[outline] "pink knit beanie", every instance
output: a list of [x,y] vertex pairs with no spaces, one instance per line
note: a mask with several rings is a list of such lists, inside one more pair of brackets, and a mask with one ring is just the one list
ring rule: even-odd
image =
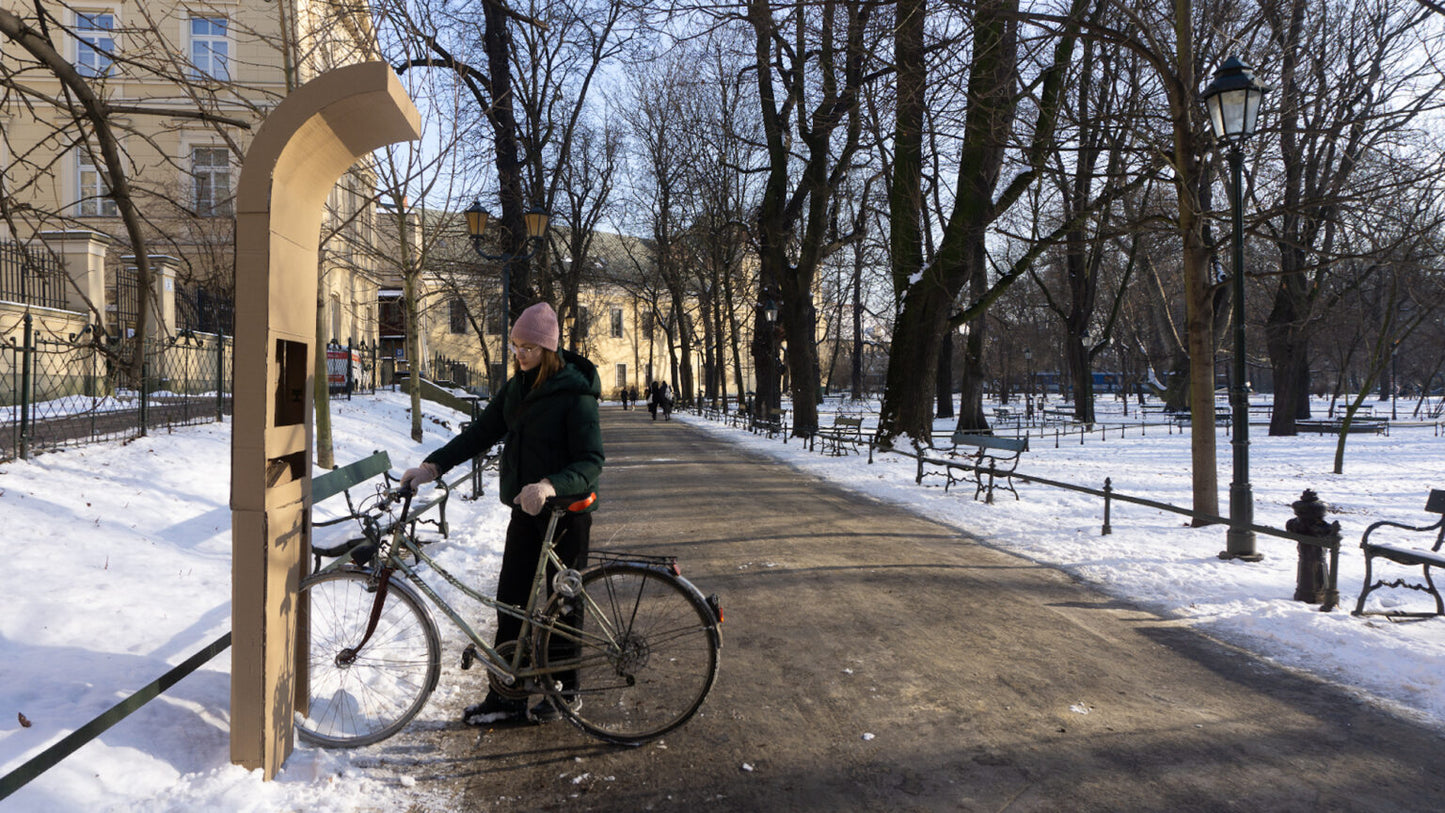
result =
[[559,334],[559,327],[556,313],[548,303],[537,303],[523,311],[512,328],[511,337],[512,342],[533,344],[555,352],[558,346]]

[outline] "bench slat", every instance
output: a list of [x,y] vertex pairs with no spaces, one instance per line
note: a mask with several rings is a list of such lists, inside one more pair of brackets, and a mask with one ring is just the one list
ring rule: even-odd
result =
[[327,472],[312,478],[312,502],[319,502],[387,471],[391,466],[387,451],[377,451],[367,458]]
[[1421,565],[1428,564],[1434,567],[1445,567],[1445,554],[1435,552],[1423,549],[1403,547],[1397,545],[1369,543],[1366,548],[1368,554],[1380,556],[1400,564],[1411,565]]
[[971,446],[983,448],[1017,452],[1028,451],[1028,437],[1011,438],[969,433],[955,433],[952,438],[954,444],[960,446]]

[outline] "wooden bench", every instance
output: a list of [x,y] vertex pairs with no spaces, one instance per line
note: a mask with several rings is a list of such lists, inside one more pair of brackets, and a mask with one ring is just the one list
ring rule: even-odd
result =
[[[1328,418],[1324,419],[1296,419],[1295,424],[1297,431],[1310,431],[1320,434],[1340,434],[1343,426],[1343,419],[1337,418]],[[1361,421],[1358,417],[1350,422],[1349,433],[1362,433],[1387,434],[1388,422],[1380,419],[1366,419]]]
[[862,417],[856,416],[836,415],[831,427],[819,430],[815,435],[822,444],[827,453],[836,456],[855,452],[864,441],[862,433]]
[[[1192,424],[1192,413],[1186,410],[1182,411],[1165,410],[1163,414],[1175,425],[1179,427],[1186,427]],[[1232,408],[1225,406],[1216,406],[1214,412],[1216,425],[1224,426],[1228,428],[1232,428],[1233,418]]]
[[1042,421],[1046,423],[1053,422],[1057,422],[1070,423],[1075,421],[1075,417],[1074,413],[1071,409],[1053,408],[1040,408],[1039,412]]
[[[389,473],[391,465],[387,451],[376,451],[366,458],[313,477],[311,482],[313,514],[316,505],[338,494],[343,494],[347,508],[346,513],[337,518],[328,520],[312,520],[312,529],[352,522],[351,515],[357,512],[350,490],[380,475],[386,479],[389,488],[393,479]],[[449,536],[445,510],[450,490],[441,487],[429,500],[413,502],[407,519],[436,527],[442,537]],[[319,571],[321,558],[342,555],[349,551],[349,542],[334,546],[313,548],[314,565]],[[484,467],[495,463],[495,456],[477,460],[475,466]],[[420,516],[434,508],[438,509],[436,519],[420,520]]]
[[[993,503],[993,493],[999,478],[1003,479],[1003,486],[1019,498],[1012,481],[1021,454],[1028,450],[1028,436],[1009,438],[963,431],[952,434],[952,449],[941,452],[948,458],[930,456],[922,449],[917,450],[917,484],[927,475],[943,476],[945,480],[945,493],[953,483],[972,479],[976,486],[974,500],[984,493],[986,503]],[[942,467],[942,472],[926,471],[926,464]],[[954,471],[967,473],[961,475]]]
[[311,489],[313,505],[345,491],[389,470],[391,466],[388,453],[384,451],[377,451],[368,457],[361,460],[323,473],[312,478]]
[[783,431],[783,410],[769,405],[762,405],[762,417],[754,416],[750,418],[749,431],[755,434],[763,433],[770,438]]
[[[1445,490],[1431,489],[1424,511],[1442,515],[1440,521],[1426,527],[1417,527],[1391,521],[1379,521],[1369,526],[1362,536],[1361,547],[1364,552],[1366,567],[1363,587],[1354,611],[1355,615],[1373,614],[1394,617],[1426,618],[1445,615],[1445,603],[1431,576],[1431,568],[1445,568],[1445,555],[1440,551],[1445,540]],[[1367,613],[1364,609],[1367,597],[1376,589],[1383,587],[1401,587],[1429,593],[1435,601],[1435,612],[1376,611]],[[1435,532],[1434,544],[1428,548],[1385,542],[1371,542],[1372,533],[1381,528],[1393,528],[1411,532]],[[1421,566],[1423,582],[1419,583],[1400,578],[1389,581],[1374,578],[1373,570],[1376,559],[1383,559],[1409,567]]]

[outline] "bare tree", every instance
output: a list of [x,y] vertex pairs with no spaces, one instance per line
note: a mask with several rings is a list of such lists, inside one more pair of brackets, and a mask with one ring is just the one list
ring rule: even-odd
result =
[[[1330,315],[1330,277],[1356,244],[1341,232],[1348,224],[1386,215],[1387,203],[1417,188],[1439,184],[1444,165],[1423,157],[1441,154],[1424,131],[1445,100],[1445,80],[1438,68],[1414,54],[1438,49],[1443,26],[1412,0],[1382,0],[1368,3],[1290,0],[1261,5],[1277,49],[1280,68],[1278,110],[1279,150],[1270,154],[1283,168],[1264,193],[1276,204],[1266,228],[1280,258],[1272,304],[1265,327],[1274,391],[1270,435],[1293,435],[1297,418],[1309,417],[1312,337]],[[1412,234],[1396,232],[1401,241],[1413,240]]]
[[[920,228],[908,224],[921,223],[921,147],[906,146],[922,128],[922,105],[907,99],[919,97],[927,83],[923,21],[924,3],[900,5],[895,47],[900,102],[897,114],[896,158],[889,209],[893,223],[893,280],[901,308],[894,336],[878,436],[886,443],[904,433],[926,444],[931,436],[930,390],[934,379],[916,375],[916,369],[936,370],[940,340],[961,322],[973,323],[965,344],[964,374],[958,425],[960,429],[988,429],[982,410],[984,334],[981,315],[1028,266],[1029,257],[991,282],[985,242],[989,227],[1034,184],[1053,145],[1054,128],[1080,19],[1086,2],[1076,0],[1068,15],[1055,21],[1060,27],[1052,53],[1028,89],[1037,91],[1037,112],[1019,170],[1002,190],[996,190],[1021,102],[1018,4],[1010,0],[993,0],[976,4],[969,26],[971,41],[966,93],[968,102],[958,154],[952,204],[936,253],[924,264]],[[965,290],[969,304],[958,312],[954,303]]]
[[[755,223],[762,297],[776,302],[782,333],[787,342],[787,365],[792,388],[793,434],[809,434],[817,428],[818,357],[815,340],[817,315],[812,295],[821,261],[853,236],[837,234],[834,199],[843,179],[853,170],[861,133],[860,96],[878,33],[869,28],[875,5],[857,0],[824,0],[814,5],[775,7],[760,0],[750,0],[746,15],[753,39],[755,79],[766,151],[765,181]],[[759,404],[774,403],[778,344],[760,302],[755,312],[753,355],[758,378]]]
[[[150,246],[157,231],[144,213],[149,203],[168,199],[163,195],[152,198],[136,185],[134,167],[144,163],[131,154],[127,143],[152,144],[153,126],[137,123],[173,120],[197,122],[224,132],[225,128],[250,129],[251,120],[219,113],[214,102],[223,81],[195,75],[193,66],[180,71],[165,49],[158,59],[149,59],[145,50],[123,52],[112,45],[121,34],[138,42],[165,40],[155,29],[141,25],[78,33],[71,21],[95,21],[95,13],[75,10],[62,3],[36,3],[30,16],[0,8],[0,35],[14,45],[0,71],[3,103],[25,118],[48,122],[52,116],[37,111],[58,111],[64,118],[31,144],[16,144],[7,132],[5,152],[13,158],[4,165],[4,181],[0,188],[0,218],[16,237],[76,221],[72,210],[35,208],[41,188],[63,174],[58,165],[78,151],[94,169],[99,183],[90,202],[95,212],[116,217],[134,258],[137,286],[145,298],[154,297]],[[181,88],[182,105],[120,104],[108,94],[107,80],[113,72]],[[92,342],[103,353],[122,347],[122,362],[138,377],[143,358],[138,342],[113,345],[102,304],[91,303],[93,322]],[[66,39],[87,43],[79,50],[90,62],[79,67],[64,55],[71,50]],[[135,336],[147,336],[150,307],[137,308]],[[190,169],[171,166],[176,178]],[[87,200],[76,204],[85,212]],[[157,151],[164,167],[165,152]]]

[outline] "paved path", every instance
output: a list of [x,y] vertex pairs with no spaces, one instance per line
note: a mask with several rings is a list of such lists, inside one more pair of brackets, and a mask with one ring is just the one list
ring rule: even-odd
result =
[[746,453],[680,421],[652,423],[646,413],[607,409],[603,417],[608,460],[593,546],[678,555],[688,578],[724,599],[726,619],[720,679],[699,716],[662,742],[631,749],[600,745],[566,724],[480,732],[460,726],[428,734],[449,757],[421,760],[434,771],[423,782],[463,783],[468,810],[798,810],[1216,811],[1439,810],[1445,803],[1445,742],[1440,733],[1393,718],[1325,684],[1278,670],[1177,624],[1101,595],[1048,568],[990,549],[941,525]]

